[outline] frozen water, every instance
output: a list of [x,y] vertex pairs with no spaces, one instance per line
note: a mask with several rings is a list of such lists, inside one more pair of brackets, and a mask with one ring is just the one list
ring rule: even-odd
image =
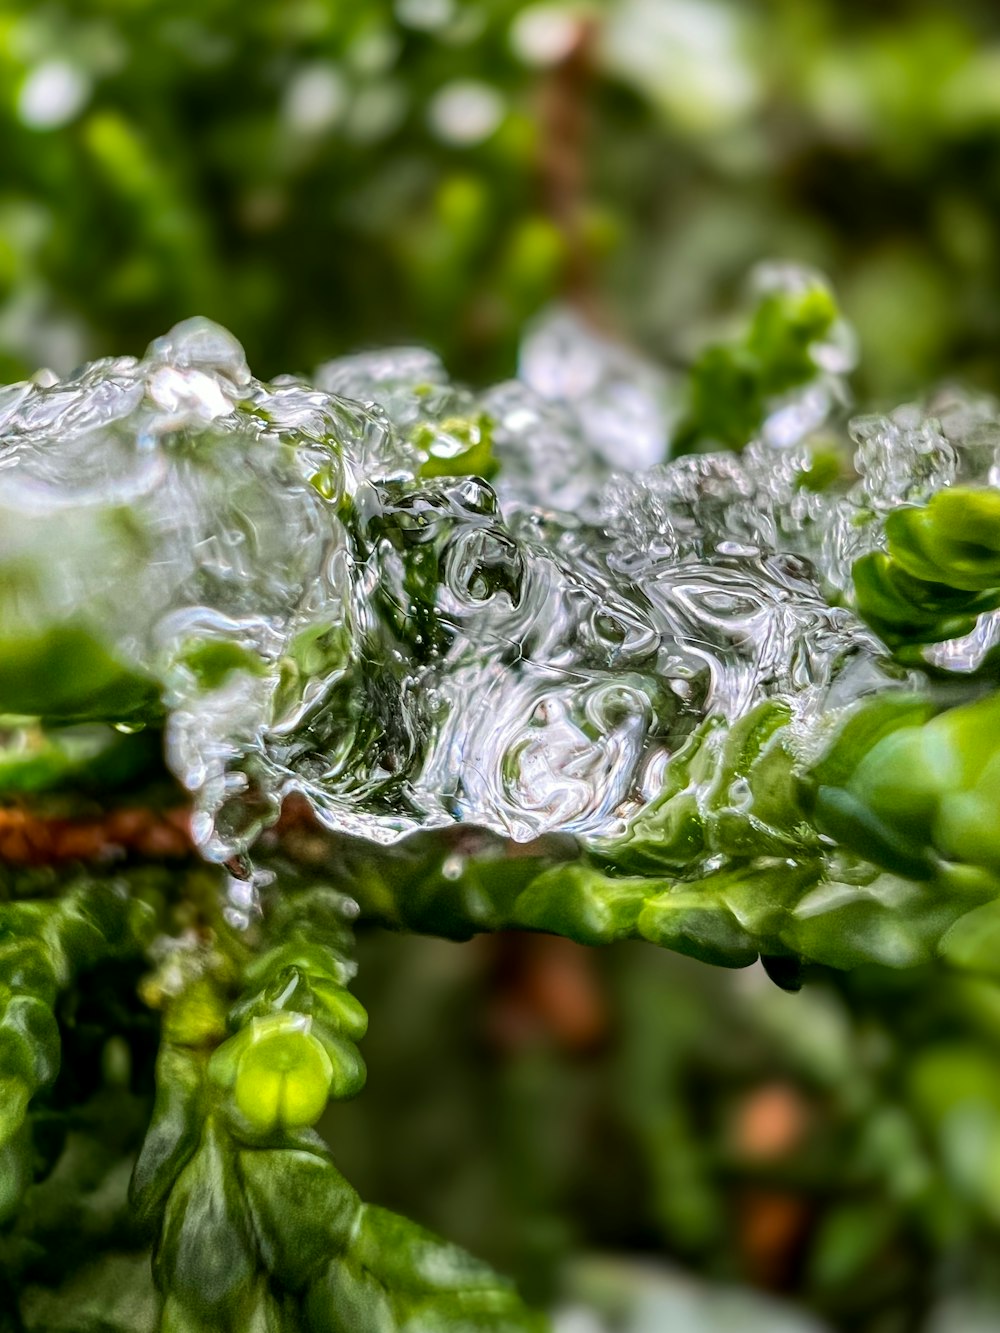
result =
[[[708,716],[737,719],[765,697],[788,700],[805,754],[822,713],[904,680],[886,668],[883,645],[826,594],[846,587],[853,555],[880,543],[883,512],[996,463],[997,423],[982,406],[944,402],[939,420],[909,410],[855,425],[860,481],[841,496],[818,496],[802,484],[812,459],[808,447],[768,431],[741,456],[703,454],[623,476],[616,471],[659,458],[666,436],[661,379],[560,316],[531,335],[519,379],[479,395],[451,384],[434,355],[415,349],[350,357],[321,366],[313,383],[285,376],[268,385],[253,378],[235,338],[206,320],[187,321],[153,344],[144,358],[99,361],[69,380],[9,386],[0,392],[0,634],[19,652],[53,628],[78,632],[123,674],[153,682],[164,712],[168,760],[196,803],[195,831],[207,854],[223,860],[250,846],[290,792],[302,793],[327,828],[388,844],[415,830],[465,822],[522,842],[554,831],[586,840],[613,837],[658,791],[672,754]],[[490,442],[502,466],[496,489],[480,477],[439,475],[468,443]],[[156,714],[122,686],[120,720],[131,724]],[[66,716],[87,716],[90,696],[67,685]],[[252,912],[253,892],[237,883],[230,894],[233,914]]]
[[590,330],[577,313],[556,307],[529,329],[520,349],[519,379],[546,400],[565,404],[578,425],[582,437],[609,467],[632,471],[644,470],[662,461],[666,454],[670,413],[669,385],[664,372],[621,345]]
[[975,627],[968,635],[937,644],[929,645],[924,651],[924,657],[931,665],[948,671],[968,673],[979,670],[984,664],[989,654],[1000,646],[1000,612],[992,611],[981,614]]
[[[0,562],[3,577],[5,636],[28,638],[42,626],[70,626],[89,635],[126,671],[158,680],[167,709],[170,761],[197,796],[207,831],[216,811],[247,782],[240,766],[264,746],[265,728],[288,722],[308,701],[315,684],[287,666],[297,644],[349,632],[348,542],[336,509],[364,478],[399,472],[405,456],[383,415],[294,383],[269,388],[250,378],[240,346],[225,330],[195,319],[156,341],[143,361],[124,358],[96,363],[65,383],[9,387],[2,443]],[[222,670],[211,663],[238,662],[240,670]]]
[[922,504],[937,490],[954,482],[958,474],[958,459],[955,447],[942,432],[937,421],[924,415],[916,404],[898,408],[888,416],[867,416],[855,418],[851,424],[851,434],[856,444],[855,465],[861,477],[855,496],[859,503],[867,503],[877,514],[885,514],[902,503]]
[[[856,366],[858,349],[853,329],[841,318],[835,318],[823,337],[812,342],[807,350],[815,372],[805,382],[767,401],[759,439],[772,453],[800,445],[849,406],[850,396],[846,375]],[[822,274],[804,265],[782,262],[764,262],[752,271],[749,286],[751,299],[759,300],[770,295],[801,296],[829,289]]]
[[318,368],[314,377],[316,386],[326,392],[367,403],[378,403],[399,431],[404,432],[424,417],[425,411],[422,405],[430,395],[450,390],[447,373],[439,358],[431,352],[420,348],[398,348],[387,351],[356,354],[325,363]]

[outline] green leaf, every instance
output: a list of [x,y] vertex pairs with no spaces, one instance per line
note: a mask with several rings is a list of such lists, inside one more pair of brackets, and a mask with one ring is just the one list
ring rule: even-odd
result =
[[246,1328],[256,1297],[257,1264],[253,1232],[235,1171],[235,1153],[211,1117],[205,1123],[198,1150],[181,1172],[167,1201],[163,1225],[154,1254],[154,1274],[160,1288],[178,1301],[185,1310],[203,1319],[214,1318],[220,1331]]
[[885,524],[888,553],[873,552],[855,561],[852,570],[855,605],[859,613],[891,647],[898,649],[960,637],[972,631],[979,615],[1000,605],[1000,490],[955,486],[940,490],[923,506],[902,506],[888,513]]
[[1000,843],[995,832],[1000,815],[1000,694],[939,712],[927,701],[912,698],[898,705],[887,698],[865,704],[848,719],[824,757],[811,769],[807,782],[818,826],[839,841],[892,870],[922,880],[938,875],[944,862],[979,868],[993,876],[1000,876]]
[[955,486],[937,491],[924,506],[896,508],[887,516],[885,530],[890,555],[911,577],[969,592],[990,592],[1000,588],[1000,489]]
[[68,625],[47,629],[32,635],[0,638],[0,713],[36,716],[53,722],[94,720],[124,722],[156,719],[160,714],[159,685],[122,665],[85,629]]
[[812,349],[831,332],[839,316],[831,291],[817,281],[801,290],[765,292],[759,299],[747,329],[728,342],[709,345],[700,353],[690,370],[688,412],[676,430],[670,450],[673,456],[719,446],[739,451],[759,433],[771,404],[781,396],[816,379],[820,371]]
[[344,1251],[354,1234],[362,1204],[357,1194],[324,1154],[288,1147],[240,1151],[238,1168],[260,1246],[263,1265],[288,1291],[301,1292],[334,1256]]

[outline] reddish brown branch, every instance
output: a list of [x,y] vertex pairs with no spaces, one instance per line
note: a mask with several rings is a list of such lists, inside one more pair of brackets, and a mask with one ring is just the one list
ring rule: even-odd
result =
[[597,317],[597,301],[593,260],[585,229],[591,131],[590,100],[594,84],[594,49],[598,31],[597,19],[580,18],[575,42],[567,55],[548,74],[541,83],[538,106],[540,141],[538,166],[539,184],[544,210],[566,239],[568,254],[565,277],[565,296],[586,314]]
[[0,862],[16,866],[54,865],[71,861],[106,863],[130,854],[152,859],[168,859],[190,856],[193,851],[188,810],[184,808],[162,811],[139,808],[122,808],[83,818],[50,818],[21,807],[0,808]]

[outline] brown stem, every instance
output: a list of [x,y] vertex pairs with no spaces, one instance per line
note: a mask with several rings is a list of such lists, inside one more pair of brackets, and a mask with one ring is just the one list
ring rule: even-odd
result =
[[577,27],[577,37],[570,51],[543,79],[539,93],[540,146],[538,164],[539,186],[544,210],[566,238],[568,249],[564,294],[571,303],[599,324],[604,322],[596,286],[594,266],[583,223],[586,211],[589,153],[591,133],[590,99],[595,75],[594,50],[599,28],[596,18],[580,18]]

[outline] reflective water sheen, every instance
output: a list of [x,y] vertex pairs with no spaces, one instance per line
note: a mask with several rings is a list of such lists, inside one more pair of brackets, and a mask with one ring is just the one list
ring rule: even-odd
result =
[[[831,600],[847,585],[851,560],[881,543],[881,519],[891,506],[1000,466],[999,429],[991,404],[945,399],[926,415],[911,409],[854,423],[859,481],[837,499],[802,485],[811,461],[802,432],[817,420],[814,387],[806,386],[792,433],[786,401],[743,455],[701,455],[654,467],[670,433],[665,381],[655,371],[559,315],[528,337],[520,378],[479,395],[452,385],[432,354],[412,349],[347,358],[322,366],[313,380],[256,381],[235,338],[206,320],[189,320],[152,344],[145,357],[102,360],[64,382],[37,381],[0,389],[0,570],[7,644],[44,626],[74,626],[102,647],[124,671],[154,677],[166,707],[167,759],[196,802],[196,832],[208,855],[224,859],[247,847],[290,792],[302,792],[326,827],[388,844],[416,829],[466,821],[522,842],[556,830],[583,839],[614,836],[659,790],[672,753],[709,714],[736,719],[765,696],[789,699],[804,750],[825,714],[886,685],[906,687],[874,636]],[[494,483],[446,472],[469,448],[491,451],[500,467]],[[992,622],[972,645],[939,648],[960,663],[996,640]]]

